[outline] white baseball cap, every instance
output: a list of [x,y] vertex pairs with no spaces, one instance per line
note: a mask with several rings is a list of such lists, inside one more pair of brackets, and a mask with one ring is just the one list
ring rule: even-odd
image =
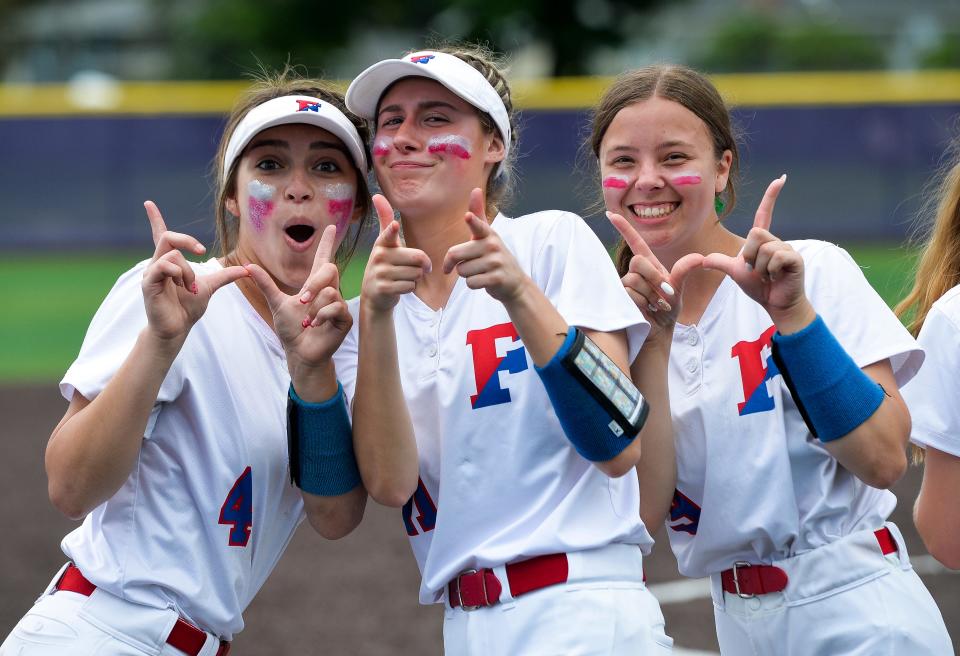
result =
[[291,95],[271,99],[251,109],[237,125],[230,138],[226,151],[223,172],[223,180],[224,184],[234,162],[256,134],[268,128],[286,124],[305,123],[325,129],[340,139],[346,147],[358,169],[365,174],[368,167],[364,147],[356,128],[343,112],[330,103],[310,96]]
[[[504,162],[509,154],[511,135],[509,116],[500,95],[479,71],[463,60],[450,54],[433,51],[419,51],[398,59],[383,60],[369,67],[358,75],[349,86],[345,97],[346,105],[350,111],[366,119],[375,119],[378,103],[385,90],[397,80],[412,76],[433,79],[476,108],[490,115],[499,130],[504,143]],[[502,161],[498,166],[498,175],[502,168]]]

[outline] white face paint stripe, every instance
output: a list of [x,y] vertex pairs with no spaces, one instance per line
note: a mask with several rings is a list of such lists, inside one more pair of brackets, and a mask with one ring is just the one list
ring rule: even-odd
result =
[[354,188],[352,185],[345,183],[338,183],[334,184],[328,184],[323,186],[323,193],[326,198],[333,200],[342,200],[353,199],[355,192]]
[[247,188],[249,196],[257,200],[262,201],[272,199],[277,189],[273,186],[254,179],[248,183]]

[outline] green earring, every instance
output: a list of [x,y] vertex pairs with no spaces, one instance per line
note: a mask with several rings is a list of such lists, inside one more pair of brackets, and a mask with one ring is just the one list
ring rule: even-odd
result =
[[725,203],[719,194],[715,198],[715,211],[718,216],[722,214],[725,208]]

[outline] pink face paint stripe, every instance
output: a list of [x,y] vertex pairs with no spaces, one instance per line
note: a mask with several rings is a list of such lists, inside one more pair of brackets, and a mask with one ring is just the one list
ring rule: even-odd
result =
[[352,216],[354,205],[354,189],[351,185],[342,183],[326,185],[323,191],[328,200],[327,205],[328,212],[331,217],[335,218],[337,234],[342,235],[345,231]]
[[620,176],[609,176],[603,179],[602,184],[603,188],[625,189],[629,187],[629,182],[627,178]]
[[393,139],[388,137],[382,137],[377,139],[374,143],[372,153],[376,156],[384,156],[388,155],[393,145]]
[[274,208],[274,204],[272,198],[275,192],[275,188],[268,184],[263,183],[258,180],[252,180],[247,184],[248,196],[248,200],[249,218],[252,225],[257,232],[261,232],[264,230],[265,222],[273,212]]
[[700,184],[702,181],[701,175],[689,173],[684,173],[672,178],[672,183],[676,185],[689,185]]
[[435,153],[441,152],[450,154],[462,159],[468,159],[471,157],[470,148],[470,143],[466,138],[459,135],[445,135],[441,136],[433,137],[427,143],[428,152]]

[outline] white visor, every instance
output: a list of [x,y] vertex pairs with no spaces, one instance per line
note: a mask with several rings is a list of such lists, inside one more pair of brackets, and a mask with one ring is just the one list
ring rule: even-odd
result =
[[[370,66],[356,77],[347,90],[345,99],[348,109],[357,115],[370,120],[375,120],[377,107],[385,90],[397,80],[412,76],[433,79],[476,108],[490,115],[499,131],[504,143],[504,162],[509,155],[511,136],[510,122],[506,108],[498,93],[480,72],[464,61],[450,54],[432,51],[420,51],[398,59],[387,59]],[[498,175],[502,168],[498,163]]]
[[226,151],[223,172],[223,181],[225,185],[231,167],[255,135],[266,129],[280,125],[301,123],[313,125],[327,130],[342,141],[360,172],[365,175],[368,168],[363,144],[355,126],[340,110],[328,102],[310,96],[285,96],[272,99],[251,109],[238,124],[230,138]]

